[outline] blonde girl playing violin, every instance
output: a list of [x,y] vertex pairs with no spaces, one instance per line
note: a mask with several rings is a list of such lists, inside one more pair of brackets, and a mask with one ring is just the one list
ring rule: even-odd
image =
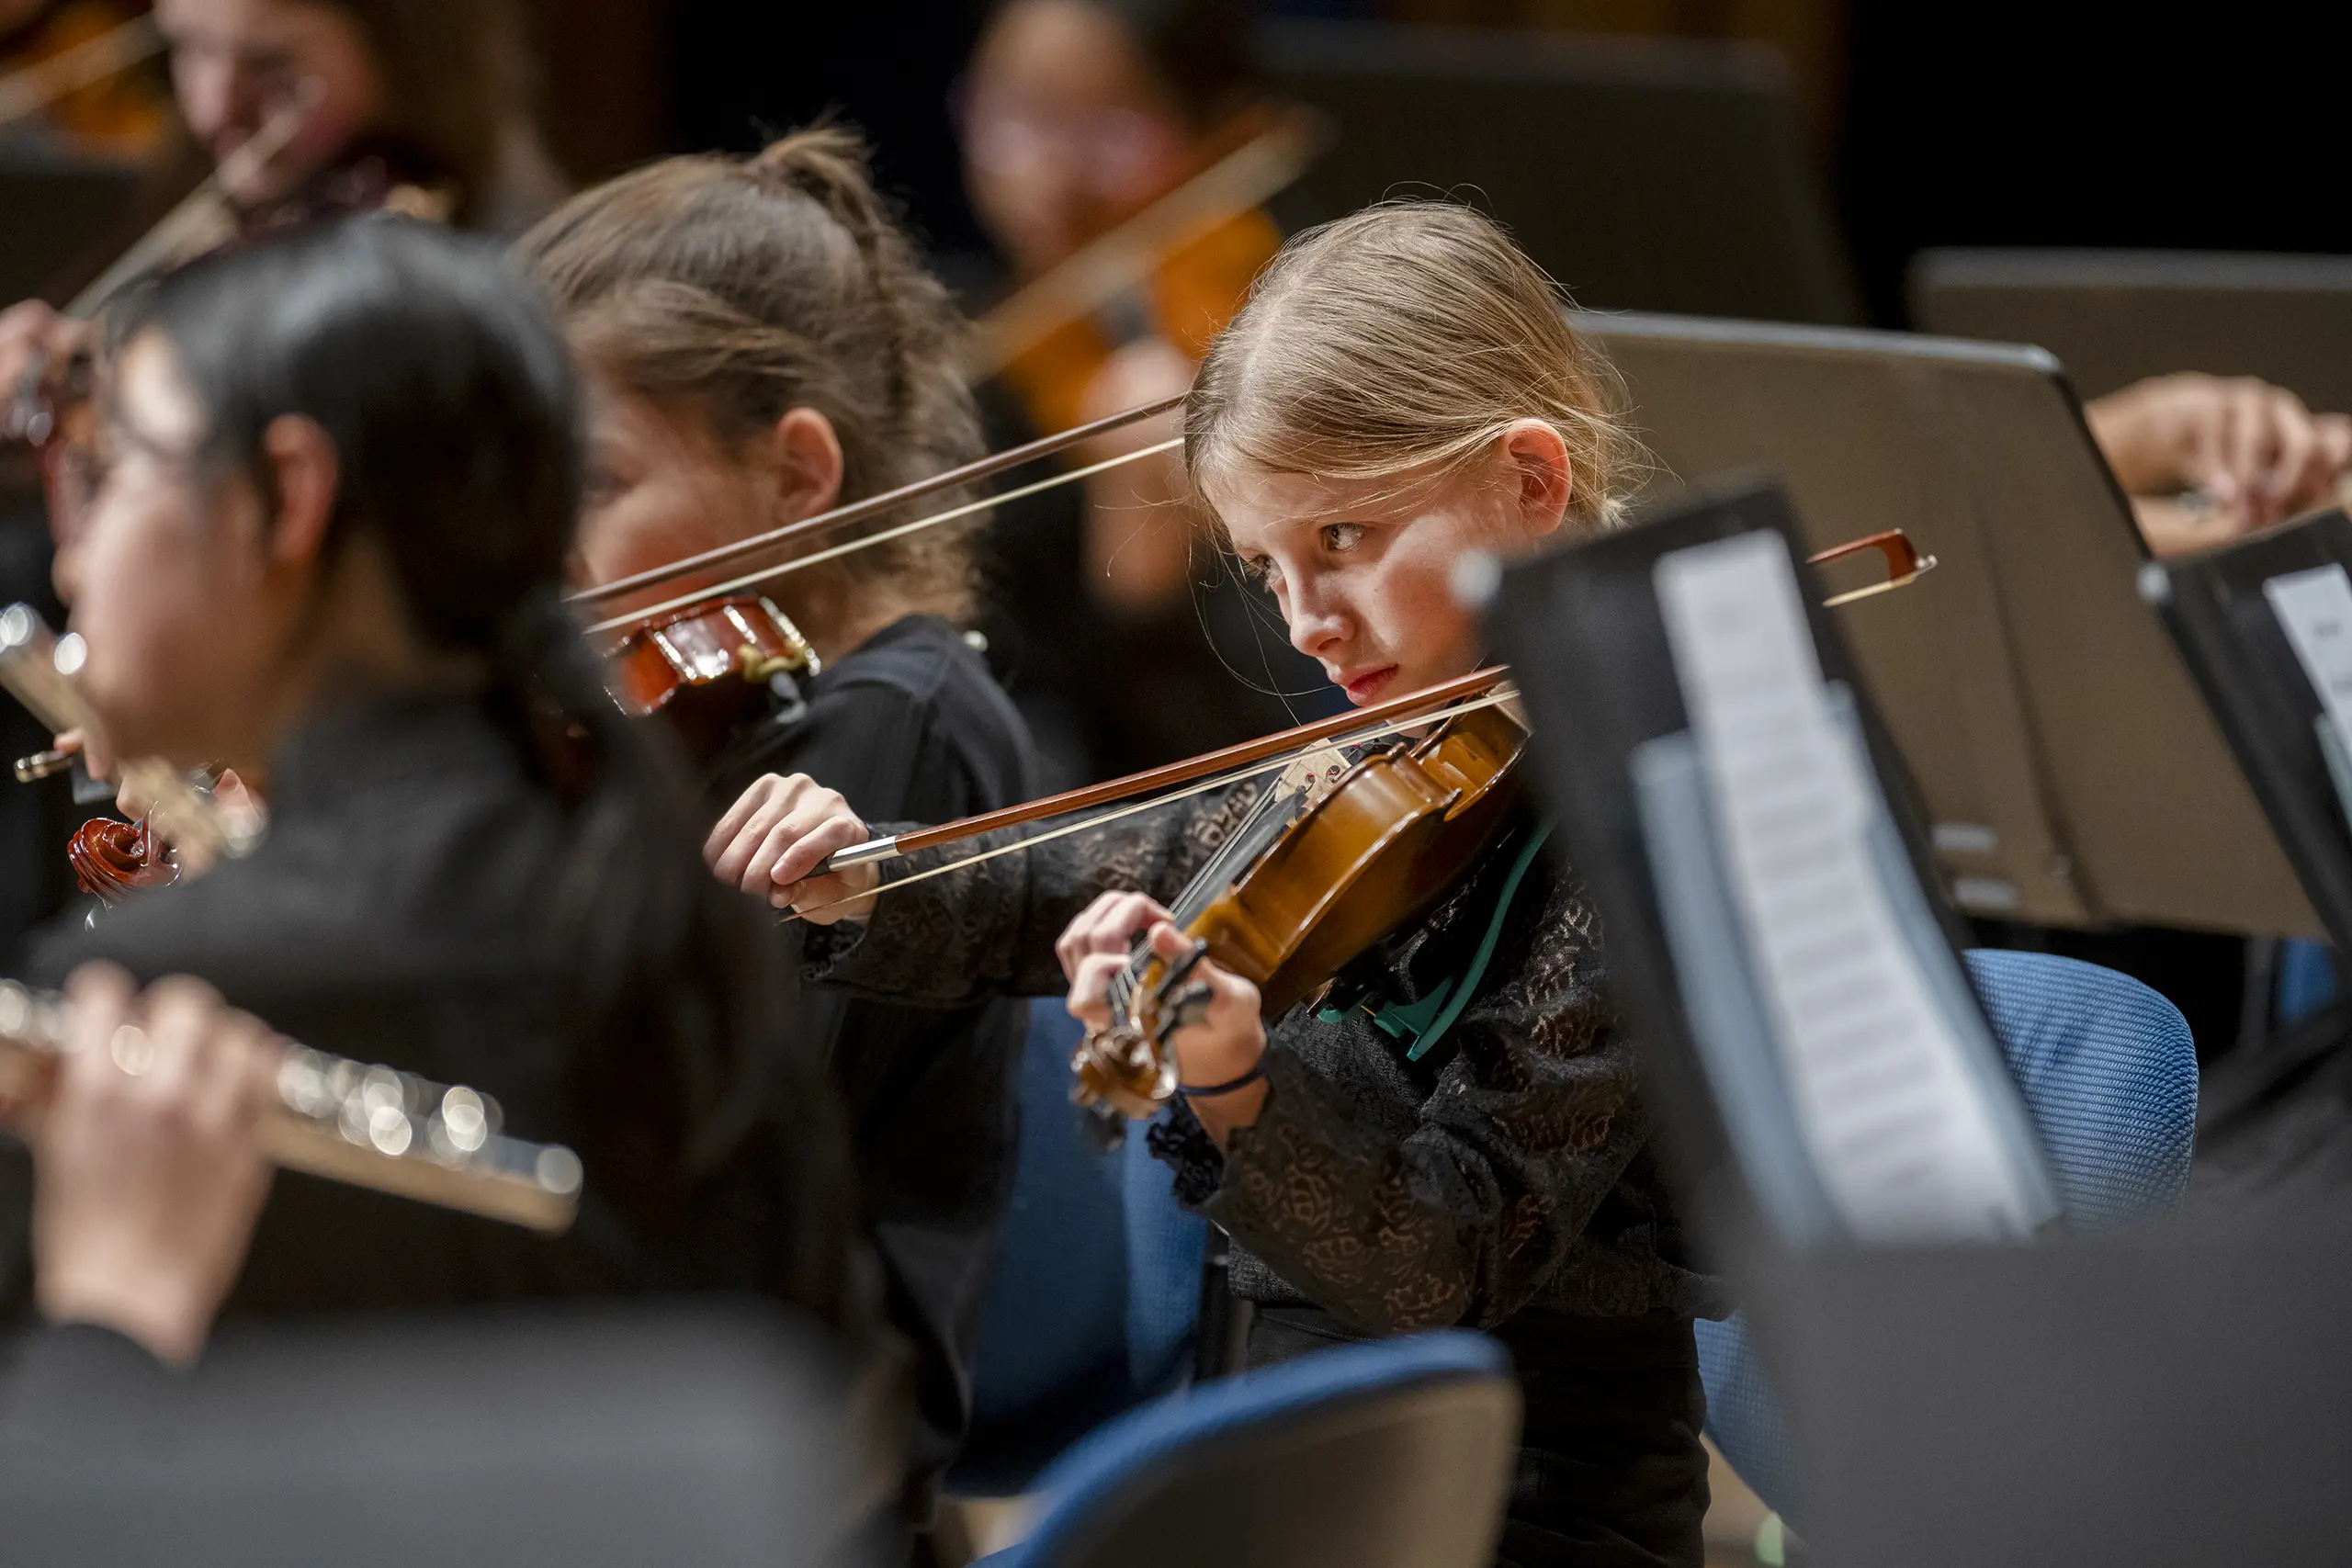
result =
[[[1722,1310],[1718,1284],[1696,1269],[1652,1151],[1637,1052],[1607,1002],[1600,927],[1573,873],[1539,852],[1543,826],[1526,807],[1430,916],[1380,942],[1350,969],[1365,1000],[1334,1021],[1306,1005],[1268,1021],[1253,985],[1204,961],[1193,970],[1214,998],[1199,1024],[1178,1031],[1179,1108],[1149,1134],[1182,1197],[1233,1235],[1235,1292],[1256,1304],[1248,1353],[1261,1362],[1350,1337],[1459,1324],[1493,1331],[1511,1347],[1526,1393],[1525,1444],[1498,1554],[1509,1563],[1698,1564],[1706,1495],[1702,1404],[1690,1320]],[[1470,672],[1482,662],[1479,632],[1451,587],[1471,552],[1513,552],[1609,527],[1637,453],[1616,415],[1611,372],[1564,321],[1556,290],[1489,220],[1454,205],[1391,205],[1307,233],[1287,247],[1208,355],[1186,412],[1186,469],[1236,555],[1270,582],[1294,641],[1361,705]],[[822,857],[871,833],[838,797],[805,779],[769,779],[739,804],[716,862],[829,926],[808,951],[831,983],[940,1005],[995,992],[1059,993],[1091,1029],[1110,1023],[1106,988],[1138,935],[1171,960],[1190,949],[1168,907],[1258,797],[1252,783],[976,863],[893,892],[873,869],[812,876]],[[1471,998],[1442,1032],[1416,1033],[1411,1005],[1451,983]],[[986,840],[899,863],[899,877],[992,845]]]

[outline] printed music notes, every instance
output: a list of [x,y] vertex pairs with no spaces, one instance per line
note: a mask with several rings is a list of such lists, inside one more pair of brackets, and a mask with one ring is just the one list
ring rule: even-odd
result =
[[2048,1215],[2050,1201],[2030,1155],[2021,1155],[1997,1084],[1971,1061],[1962,1030],[1905,932],[1869,835],[1884,805],[1855,742],[1836,725],[1787,546],[1778,535],[1761,531],[1666,554],[1653,567],[1653,582],[1709,789],[1718,853],[1803,1142],[1830,1202],[1853,1239],[1868,1242],[1932,1241],[2020,1235]]

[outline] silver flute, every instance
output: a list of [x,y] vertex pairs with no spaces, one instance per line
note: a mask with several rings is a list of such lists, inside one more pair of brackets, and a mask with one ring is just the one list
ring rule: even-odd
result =
[[[501,1110],[494,1099],[461,1086],[443,1086],[387,1066],[370,1066],[292,1044],[286,1052],[276,1077],[277,1103],[266,1113],[261,1131],[261,1151],[273,1164],[285,1168],[520,1225],[550,1236],[567,1230],[576,1215],[583,1168],[571,1150],[558,1145],[534,1144],[503,1135]],[[62,995],[0,980],[0,1095],[17,1100],[43,1089],[55,1057],[72,1051],[70,1005]]]

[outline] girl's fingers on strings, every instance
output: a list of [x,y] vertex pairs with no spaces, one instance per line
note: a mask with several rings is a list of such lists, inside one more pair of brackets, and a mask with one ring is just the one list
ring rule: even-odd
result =
[[1092,1033],[1107,1030],[1113,1021],[1107,995],[1113,978],[1125,967],[1125,954],[1097,953],[1080,961],[1072,977],[1072,987],[1067,1001],[1068,1010]]
[[1169,919],[1169,912],[1147,896],[1130,891],[1102,894],[1067,927],[1056,945],[1057,957],[1067,977],[1075,980],[1078,965],[1093,953],[1115,953],[1123,963],[1136,936],[1154,921]]

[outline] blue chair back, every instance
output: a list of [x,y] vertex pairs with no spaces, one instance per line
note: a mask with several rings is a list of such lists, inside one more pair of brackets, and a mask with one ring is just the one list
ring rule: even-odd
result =
[[[2101,1228],[2162,1210],[2177,1199],[2187,1181],[2194,1139],[2198,1084],[2194,1043],[2180,1012],[2158,992],[2120,973],[2061,956],[1979,949],[1964,954],[1970,976],[2047,1154],[2070,1223],[2079,1228]],[[1697,1325],[1701,1370],[1708,1404],[1707,1432],[1748,1486],[1770,1506],[1787,1515],[1796,1502],[1785,1420],[1741,1316]]]
[[946,1490],[964,1495],[995,1495],[1025,1491],[1039,1469],[1083,1433],[1139,1402],[1177,1385],[1188,1370],[1205,1236],[1205,1224],[1176,1205],[1169,1172],[1149,1156],[1140,1129],[1131,1129],[1123,1149],[1108,1156],[1087,1146],[1069,1095],[1069,1060],[1080,1031],[1063,1007],[1044,998],[1033,1003],[1019,1083],[1023,1118],[1013,1185],[983,1315],[974,1371],[974,1423],[962,1454],[946,1476]]
[[1206,1384],[1140,1407],[1081,1441],[1039,1478],[1046,1512],[1022,1545],[982,1560],[980,1568],[1479,1568],[1490,1562],[1515,1457],[1521,1395],[1503,1348],[1482,1335],[1455,1330],[1339,1348]]

